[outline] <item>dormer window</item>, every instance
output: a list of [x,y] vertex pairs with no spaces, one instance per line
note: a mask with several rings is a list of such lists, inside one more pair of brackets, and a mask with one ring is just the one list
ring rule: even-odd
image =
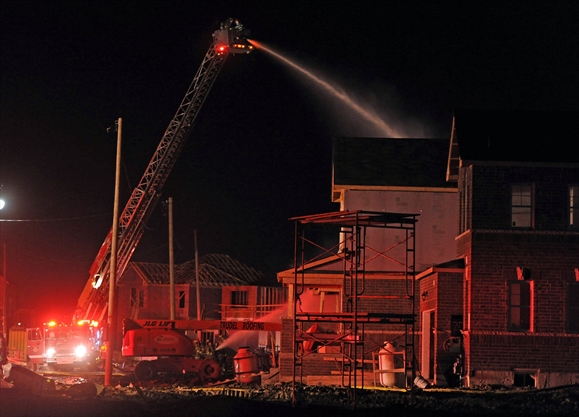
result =
[[529,228],[533,227],[533,201],[532,184],[513,184],[511,188],[511,227],[516,228]]

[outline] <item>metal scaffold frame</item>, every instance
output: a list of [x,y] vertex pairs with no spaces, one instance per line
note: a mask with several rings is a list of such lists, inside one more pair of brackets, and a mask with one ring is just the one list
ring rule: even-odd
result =
[[[410,214],[364,211],[341,211],[293,218],[295,222],[293,313],[293,390],[292,401],[296,401],[295,390],[296,382],[303,382],[303,358],[309,354],[303,347],[305,343],[316,343],[322,346],[339,346],[334,350],[341,353],[341,384],[348,389],[350,403],[355,406],[356,388],[364,386],[365,347],[371,342],[366,339],[366,326],[381,327],[396,325],[404,327],[404,370],[407,387],[410,370],[412,382],[415,377],[415,333],[416,311],[415,227],[418,214]],[[300,312],[297,307],[306,286],[307,267],[331,256],[342,262],[342,311],[330,313]],[[404,278],[404,294],[368,294],[366,263],[378,257],[383,257],[399,265]],[[404,246],[404,259],[396,259],[389,253],[395,248],[377,249],[368,247],[366,243],[366,233],[369,228],[396,229],[405,231],[405,237],[394,247]],[[360,311],[361,302],[367,299],[406,299],[408,311],[392,313],[381,311]],[[306,232],[314,225],[333,226],[339,231],[340,238],[337,245],[327,248],[306,236]],[[326,323],[340,328],[338,333],[316,333],[317,323]],[[314,249],[315,255],[308,259],[307,246]],[[371,348],[373,366],[377,355]],[[374,369],[374,382],[380,372]]]

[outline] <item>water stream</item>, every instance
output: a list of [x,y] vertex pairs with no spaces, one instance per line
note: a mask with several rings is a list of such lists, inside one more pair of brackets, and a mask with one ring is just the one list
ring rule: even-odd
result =
[[[242,346],[248,346],[254,348],[258,347],[259,337],[261,332],[241,330],[230,332],[229,336],[221,343],[219,345],[216,350],[226,348],[237,349]],[[279,323],[286,312],[287,314],[287,306],[283,306],[271,312],[266,315],[255,320],[257,322],[268,322]]]
[[364,107],[356,102],[344,92],[339,91],[333,86],[320,78],[313,73],[260,43],[254,40],[249,40],[254,46],[268,53],[302,74],[306,76],[313,81],[327,93],[340,100],[357,114],[370,123],[381,133],[383,137],[398,138],[403,137],[380,118]]

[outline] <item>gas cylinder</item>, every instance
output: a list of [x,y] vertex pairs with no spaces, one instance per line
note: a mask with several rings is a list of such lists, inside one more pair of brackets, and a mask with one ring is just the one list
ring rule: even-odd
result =
[[395,363],[394,356],[396,349],[393,343],[387,341],[384,343],[384,347],[380,349],[379,354],[379,370],[387,372],[380,372],[380,382],[382,386],[389,387],[395,387],[395,374],[393,371],[395,367]]
[[245,384],[257,384],[261,383],[261,376],[259,373],[258,357],[251,351],[249,347],[239,347],[237,353],[234,357],[234,368],[237,382]]

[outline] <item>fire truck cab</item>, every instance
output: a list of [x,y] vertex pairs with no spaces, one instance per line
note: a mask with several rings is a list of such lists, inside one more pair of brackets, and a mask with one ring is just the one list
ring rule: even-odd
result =
[[98,330],[94,324],[87,321],[84,321],[70,325],[64,325],[51,322],[44,325],[45,364],[55,369],[76,369],[92,371],[98,369],[100,362],[100,339]]

